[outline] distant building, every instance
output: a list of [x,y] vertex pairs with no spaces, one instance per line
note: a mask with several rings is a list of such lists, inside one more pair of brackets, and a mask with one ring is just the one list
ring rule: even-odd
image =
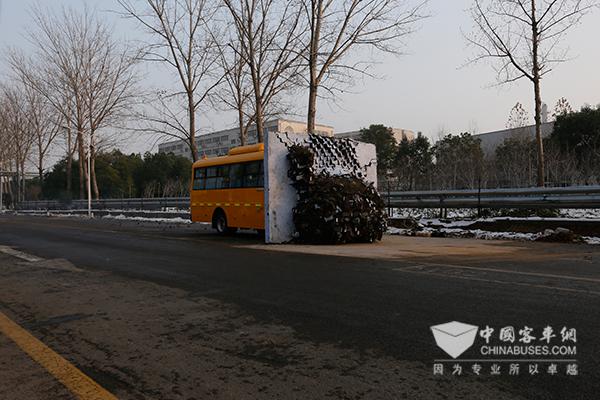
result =
[[[474,137],[481,140],[481,148],[486,155],[492,155],[499,146],[507,139],[512,138],[535,140],[536,135],[535,132],[535,125],[524,126],[526,127],[507,129],[474,135]],[[541,125],[542,135],[543,137],[547,137],[553,132],[554,122],[546,122]]]
[[[411,141],[415,139],[415,134],[413,131],[404,129],[396,128],[392,128],[393,135],[398,143],[399,143],[404,139]],[[357,131],[353,131],[334,134],[336,138],[348,138],[360,141],[361,132],[360,130]]]
[[[239,134],[239,128],[233,128],[196,136],[196,142],[200,156],[214,157],[219,156],[226,155],[231,148],[241,145]],[[264,122],[264,128],[265,132],[274,132],[307,133],[306,123],[284,119],[276,119]],[[158,145],[158,153],[171,153],[192,159],[191,153],[186,142],[182,140],[177,140],[164,143]],[[332,127],[324,125],[315,125],[315,133],[327,136],[333,136],[334,131]],[[253,144],[257,142],[257,136],[256,127],[250,127],[248,131],[247,144]]]

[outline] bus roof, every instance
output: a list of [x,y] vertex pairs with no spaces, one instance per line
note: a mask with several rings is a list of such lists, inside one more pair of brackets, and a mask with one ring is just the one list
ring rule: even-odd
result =
[[228,155],[217,157],[200,159],[193,164],[193,168],[200,167],[204,167],[229,164],[253,161],[264,159],[264,144],[262,143],[253,145],[236,147],[229,150]]

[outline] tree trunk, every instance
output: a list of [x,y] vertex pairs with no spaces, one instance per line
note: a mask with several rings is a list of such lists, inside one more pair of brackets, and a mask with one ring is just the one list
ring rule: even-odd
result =
[[322,23],[323,7],[322,1],[318,1],[317,8],[313,4],[311,23],[311,36],[309,60],[309,94],[307,116],[307,133],[313,134],[315,130],[316,110],[318,86],[317,62],[320,37]]
[[242,108],[242,106],[238,106],[238,118],[240,134],[240,140],[241,146],[247,145],[246,144],[246,138],[245,131],[244,116]]
[[536,133],[537,151],[538,155],[537,160],[537,185],[542,188],[545,184],[544,157],[543,140],[541,128],[541,112],[542,104],[540,92],[540,86],[539,77],[534,81],[535,103],[535,125]]
[[237,79],[235,88],[236,92],[238,119],[239,131],[241,147],[242,146],[246,145],[246,133],[244,117],[244,96],[241,85],[241,80],[240,76],[242,72],[243,63],[240,61],[236,76]]
[[93,144],[90,147],[90,168],[91,172],[90,174],[92,181],[92,187],[95,199],[98,200],[100,199],[100,195],[96,177],[95,166],[95,159],[96,157],[95,148]]
[[44,155],[41,149],[42,149],[42,145],[43,144],[39,143],[38,150],[38,175],[40,191],[40,197],[43,198],[43,159]]
[[188,92],[188,101],[189,123],[189,141],[190,149],[192,154],[192,158],[194,162],[198,160],[198,150],[196,145],[195,134],[196,130],[195,125],[195,106],[193,92]]
[[23,160],[21,164],[21,181],[22,179],[21,189],[22,193],[21,194],[21,201],[25,201],[26,197],[25,195],[26,193],[26,185],[25,166],[25,160]]
[[40,189],[40,197],[43,198],[43,167],[41,163],[38,166],[38,174]]
[[538,154],[537,163],[537,183],[539,187],[543,187],[545,185],[544,162],[543,141],[541,129],[541,111],[542,105],[540,89],[540,80],[541,80],[539,64],[539,41],[538,22],[536,14],[536,1],[532,0],[532,44],[533,64],[532,68],[535,102],[535,122],[537,149]]
[[79,199],[85,199],[85,192],[86,170],[86,164],[84,147],[83,138],[83,133],[81,129],[78,129],[77,136],[78,155],[79,163],[78,161],[79,173]]
[[[317,95],[317,85],[311,83],[309,90],[308,116],[307,127],[307,133],[313,134],[315,130],[316,111]],[[312,81],[312,76],[311,78]],[[312,75],[312,71],[311,74]]]
[[72,142],[72,136],[70,124],[67,129],[67,152],[66,175],[66,189],[70,200],[72,196],[72,163],[73,159]]
[[255,120],[257,133],[258,143],[260,143],[264,142],[263,121],[263,109],[262,100],[259,95],[257,95],[256,110],[256,116]]
[[16,195],[14,198],[14,204],[18,203],[20,201],[21,191],[21,178],[20,165],[19,161],[15,161],[16,173]]

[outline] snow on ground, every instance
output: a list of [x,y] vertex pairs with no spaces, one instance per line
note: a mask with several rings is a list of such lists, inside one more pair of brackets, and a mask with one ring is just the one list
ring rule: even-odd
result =
[[388,234],[397,235],[406,235],[427,236],[425,237],[434,236],[438,233],[442,234],[446,237],[469,237],[486,240],[512,240],[533,241],[543,235],[538,233],[499,232],[495,232],[485,231],[478,229],[471,230],[455,228],[437,228],[437,229],[426,227],[419,231],[415,231],[408,229],[395,228],[391,227],[388,230]]
[[583,240],[588,244],[593,245],[600,245],[600,237],[596,237],[582,236]]
[[155,210],[133,209],[94,209],[91,211],[98,211],[114,213],[136,213],[153,214],[157,213],[164,214],[178,214],[182,213],[189,212],[189,209],[182,209],[166,208],[163,210]]
[[[88,218],[87,214],[64,213],[62,212],[49,211],[47,212],[40,211],[38,212],[30,212],[24,213],[25,215],[32,216],[49,216],[56,217],[77,218]],[[19,213],[21,212],[16,212]]]
[[[509,232],[493,232],[476,229],[470,230],[466,229],[441,227],[437,228],[424,227],[421,231],[414,231],[410,229],[405,229],[389,227],[387,233],[393,235],[419,236],[424,237],[430,237],[441,233],[444,237],[471,238],[486,240],[506,240],[529,241],[534,241],[545,235],[543,233],[531,233]],[[600,237],[583,236],[582,239],[584,243],[592,245],[600,245]]]
[[[427,209],[405,208],[400,209],[393,209],[391,218],[416,218],[414,219],[428,218],[430,219],[439,217],[439,209]],[[477,209],[447,209],[447,218],[452,219],[477,218]]]
[[592,220],[596,220],[600,219],[600,209],[565,209],[561,211],[561,215],[565,217],[570,218]]
[[456,227],[463,227],[479,222],[513,221],[536,221],[559,222],[563,222],[567,221],[572,222],[587,222],[591,219],[584,218],[554,217],[550,218],[533,216],[531,217],[500,217],[480,218],[458,219],[421,218],[416,220],[421,224],[427,226],[429,225],[447,227],[445,228]]
[[116,215],[108,215],[101,217],[105,219],[128,220],[150,222],[170,223],[179,224],[190,224],[193,222],[189,219],[185,219],[180,217],[170,218],[157,218],[134,216],[127,216],[123,214]]

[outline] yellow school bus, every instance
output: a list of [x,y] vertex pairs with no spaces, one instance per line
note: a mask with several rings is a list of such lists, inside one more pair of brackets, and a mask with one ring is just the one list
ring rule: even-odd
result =
[[193,164],[190,197],[191,221],[196,222],[209,222],[219,233],[223,234],[235,232],[239,228],[264,230],[264,144],[244,146],[234,148],[225,156],[199,160]]

